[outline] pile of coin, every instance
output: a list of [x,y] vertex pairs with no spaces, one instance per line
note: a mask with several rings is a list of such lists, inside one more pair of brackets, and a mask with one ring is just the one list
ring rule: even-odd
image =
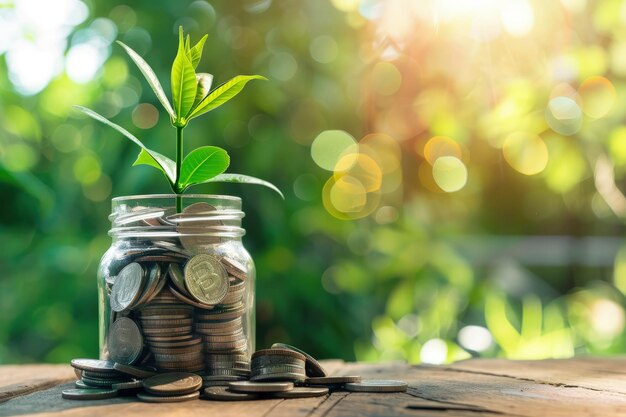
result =
[[163,371],[195,372],[205,377],[208,384],[249,378],[251,342],[247,338],[247,313],[252,302],[247,302],[249,273],[245,264],[236,258],[243,256],[235,250],[217,249],[222,238],[210,235],[207,231],[225,226],[215,208],[205,203],[195,203],[185,208],[182,213],[175,213],[172,208],[155,208],[135,207],[128,213],[115,216],[113,225],[128,228],[141,226],[147,237],[152,229],[158,230],[174,226],[178,236],[155,239],[142,238],[129,241],[109,264],[106,289],[111,313],[104,355],[116,362],[129,365],[138,364],[153,366]]
[[[323,396],[338,390],[357,392],[405,392],[408,385],[403,381],[383,380],[361,380],[361,376],[328,376],[321,364],[306,352],[289,345],[278,343],[268,349],[261,350],[252,355],[252,372],[249,380],[244,371],[248,364],[246,355],[214,354],[207,368],[211,373],[201,376],[194,373],[178,372],[159,373],[155,368],[127,365],[108,361],[84,359],[76,359],[71,362],[80,379],[76,383],[76,389],[63,391],[63,397],[70,399],[96,399],[109,398],[119,395],[136,395],[140,400],[150,402],[179,402],[199,398],[199,390],[204,387],[202,399],[224,401],[238,401],[277,398],[287,399]],[[239,369],[240,373],[232,372]]]

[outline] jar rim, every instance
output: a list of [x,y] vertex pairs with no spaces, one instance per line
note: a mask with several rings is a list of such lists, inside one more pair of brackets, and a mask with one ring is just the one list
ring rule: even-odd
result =
[[110,200],[113,202],[128,201],[146,199],[171,199],[175,198],[179,196],[185,199],[194,199],[198,198],[205,199],[214,199],[229,200],[238,202],[242,200],[240,197],[228,195],[210,194],[167,194],[164,193],[160,194],[145,194],[139,195],[121,196],[115,197]]

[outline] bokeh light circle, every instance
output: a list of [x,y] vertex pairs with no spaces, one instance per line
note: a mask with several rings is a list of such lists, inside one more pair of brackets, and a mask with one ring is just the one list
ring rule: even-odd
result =
[[547,147],[541,137],[525,132],[515,132],[507,136],[503,144],[502,151],[505,159],[509,165],[517,171],[525,175],[534,175],[543,171],[548,163],[549,156]]
[[438,186],[445,192],[455,192],[460,190],[467,184],[468,173],[465,164],[459,159],[453,156],[444,156],[439,158],[433,163],[432,170],[433,179]]
[[582,112],[577,102],[573,98],[562,96],[551,98],[545,112],[545,117],[547,124],[556,132],[568,136],[572,135],[578,132],[582,126]]
[[438,158],[445,156],[452,156],[458,159],[462,159],[462,150],[458,143],[449,137],[441,136],[433,136],[426,144],[423,149],[424,157],[432,166]]
[[380,192],[366,192],[364,186],[358,179],[348,175],[344,175],[338,179],[334,176],[330,177],[324,186],[322,192],[322,201],[325,208],[329,214],[336,218],[343,220],[353,220],[365,217],[371,214],[378,208],[381,198]]
[[397,141],[387,134],[377,133],[368,134],[359,141],[359,152],[369,156],[375,160],[381,171],[385,174],[396,171],[400,167],[401,159],[401,148]]
[[335,167],[334,172],[335,179],[338,181],[345,176],[349,176],[357,179],[364,187],[366,192],[370,192],[379,190],[381,186],[383,176],[380,168],[374,159],[367,155],[362,153],[346,153],[340,158]]
[[141,103],[135,107],[132,113],[132,119],[134,124],[138,127],[142,129],[148,129],[153,127],[157,124],[159,117],[159,113],[157,108],[153,105],[149,103]]
[[614,105],[617,97],[616,89],[610,81],[604,77],[598,76],[593,76],[584,80],[578,91],[583,103],[582,109],[585,114],[593,118],[600,118],[605,116],[610,112]]
[[358,148],[356,141],[351,135],[344,131],[340,130],[327,130],[320,133],[314,140],[311,146],[311,154],[312,158],[317,165],[322,168],[329,171],[334,171],[336,165],[339,160],[345,153],[356,152]]

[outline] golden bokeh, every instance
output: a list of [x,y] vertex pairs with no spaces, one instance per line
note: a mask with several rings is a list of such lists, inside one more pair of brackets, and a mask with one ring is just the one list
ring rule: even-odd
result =
[[374,212],[379,206],[381,198],[380,192],[374,192],[368,193],[358,179],[345,175],[338,180],[332,175],[325,184],[322,191],[322,201],[326,211],[334,217],[343,220],[352,220],[362,218],[367,216]]
[[520,173],[527,175],[534,175],[543,171],[548,163],[549,156],[547,146],[541,137],[525,132],[516,132],[507,136],[502,147],[502,151],[505,159],[510,166]]
[[611,82],[604,77],[598,76],[593,76],[584,80],[580,86],[578,91],[582,100],[582,111],[588,116],[596,119],[606,116],[612,109],[615,103],[617,96],[615,88]]
[[379,190],[381,186],[383,177],[382,172],[380,168],[374,159],[367,155],[362,153],[346,153],[340,158],[335,167],[334,172],[334,176],[337,181],[346,176],[356,178],[364,187],[366,192],[371,192]]
[[320,167],[329,171],[333,171],[339,160],[344,153],[356,152],[357,148],[357,144],[354,138],[346,132],[341,130],[327,130],[320,133],[314,140],[311,146],[311,155],[316,164]]
[[401,160],[401,149],[397,141],[388,135],[380,133],[374,133],[364,136],[359,142],[359,152],[368,156],[375,160],[383,174],[390,173],[399,169]]
[[443,136],[433,136],[424,146],[423,153],[426,160],[432,165],[433,165],[438,158],[445,156],[452,156],[462,160],[463,153],[459,144],[451,138]]
[[432,170],[432,175],[435,182],[442,190],[449,193],[459,191],[466,185],[468,177],[468,172],[466,167],[461,160],[453,156],[442,156],[433,163]]

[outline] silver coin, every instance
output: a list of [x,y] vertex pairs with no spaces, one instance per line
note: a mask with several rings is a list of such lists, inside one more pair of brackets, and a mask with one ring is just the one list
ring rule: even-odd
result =
[[148,268],[147,279],[143,286],[143,291],[132,307],[137,308],[146,303],[158,286],[161,273],[159,265],[156,263],[152,263]]
[[270,347],[275,348],[279,348],[293,350],[305,356],[306,360],[306,367],[307,375],[311,377],[322,377],[327,376],[327,373],[321,365],[317,360],[307,353],[301,350],[296,347],[286,344],[282,343],[275,343]]
[[144,389],[151,394],[160,395],[183,395],[199,390],[202,384],[202,378],[197,375],[189,373],[180,373],[168,373],[156,375],[148,378],[143,381]]
[[346,391],[361,392],[406,392],[408,387],[407,383],[403,381],[393,380],[363,380],[360,382],[346,383],[344,387]]
[[67,389],[62,391],[62,398],[66,399],[77,400],[95,400],[113,398],[117,396],[117,390],[111,389],[95,389]]
[[120,372],[127,375],[138,378],[146,378],[154,375],[157,373],[155,368],[149,367],[144,367],[127,365],[119,363],[115,363],[114,366],[115,369]]
[[191,299],[180,293],[175,289],[171,286],[169,286],[168,289],[176,298],[191,306],[196,307],[201,309],[205,309],[209,310],[214,308],[214,306],[201,303]]
[[267,393],[282,392],[292,390],[294,387],[293,383],[289,382],[262,382],[240,381],[232,382],[228,385],[230,390],[237,392],[259,393],[262,392]]
[[155,403],[163,403],[182,402],[194,400],[199,398],[199,392],[198,391],[191,393],[182,395],[170,396],[166,396],[152,395],[144,393],[138,393],[137,396],[138,399],[144,402]]
[[306,378],[304,372],[300,373],[288,372],[281,373],[257,374],[251,376],[250,380],[255,382],[266,381],[285,381],[304,382]]
[[116,312],[120,312],[131,308],[140,295],[144,280],[144,271],[141,265],[137,263],[131,263],[122,269],[116,278],[113,284],[110,299],[111,309]]
[[71,359],[71,366],[77,369],[85,371],[105,372],[109,372],[113,374],[118,374],[114,368],[115,362],[110,360],[84,359]]
[[275,373],[294,373],[301,374],[304,378],[305,374],[305,370],[304,366],[293,365],[277,364],[268,365],[259,367],[254,367],[254,363],[251,369],[253,375],[265,375]]
[[226,257],[223,257],[220,259],[226,270],[230,274],[242,281],[245,281],[247,277],[247,270],[246,266],[234,259]]
[[185,281],[186,287],[191,295],[198,301],[205,304],[212,305],[218,304],[227,296],[230,285],[228,275],[219,260],[211,255],[202,254],[195,256],[188,261],[184,269]]
[[215,386],[213,387],[208,387],[204,389],[204,399],[222,401],[237,401],[256,400],[264,398],[258,394],[238,392],[231,391],[225,386]]
[[143,389],[143,382],[140,380],[133,380],[135,381],[124,382],[112,384],[112,388],[118,390],[132,390]]
[[329,389],[326,387],[296,387],[292,390],[278,393],[274,393],[272,397],[285,399],[304,398],[318,397],[323,396],[329,394]]
[[190,296],[185,286],[185,277],[183,271],[178,264],[172,263],[168,267],[168,273],[173,283],[180,293],[186,296]]
[[111,359],[116,362],[128,365],[135,363],[139,358],[143,350],[143,336],[137,324],[131,318],[122,317],[114,322],[110,329],[107,343]]
[[348,383],[353,383],[362,381],[360,376],[327,376],[325,377],[311,377],[307,378],[306,383],[312,385],[342,385]]

